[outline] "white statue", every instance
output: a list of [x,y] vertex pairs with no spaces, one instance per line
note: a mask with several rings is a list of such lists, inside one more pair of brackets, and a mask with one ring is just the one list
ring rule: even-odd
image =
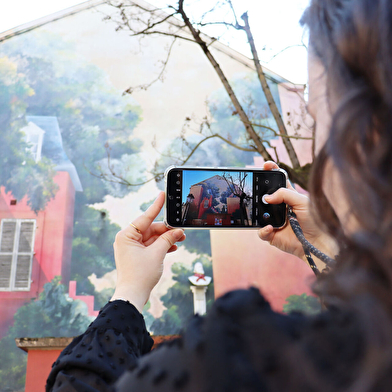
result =
[[212,279],[211,277],[205,276],[204,269],[202,263],[197,262],[194,267],[194,275],[188,278],[192,284],[190,288],[193,294],[194,300],[194,314],[204,315],[206,312],[206,292],[209,285]]
[[191,283],[196,286],[208,286],[210,283],[212,278],[208,276],[205,276],[204,270],[203,266],[201,262],[197,262],[194,267],[194,275],[188,278]]

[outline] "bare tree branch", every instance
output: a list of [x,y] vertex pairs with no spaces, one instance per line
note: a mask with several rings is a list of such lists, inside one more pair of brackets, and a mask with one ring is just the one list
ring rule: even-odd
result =
[[314,140],[314,137],[305,137],[298,135],[283,135],[277,132],[272,128],[267,126],[251,122],[251,125],[255,127],[258,127],[266,129],[272,131],[276,137],[278,137],[303,140]]
[[168,50],[166,59],[162,62],[163,66],[157,78],[151,81],[150,83],[133,87],[130,87],[122,93],[125,94],[131,94],[136,90],[146,90],[150,87],[156,82],[159,81],[163,81],[163,76],[170,58],[173,46],[176,41],[176,38],[174,38]]
[[114,175],[115,179],[115,180],[111,178],[101,171],[100,174],[93,173],[85,164],[83,165],[86,171],[91,175],[95,177],[103,180],[107,182],[123,185],[128,186],[141,186],[145,184],[154,180],[157,181],[159,176],[164,174],[160,173],[149,179],[143,182],[137,183],[131,183],[125,179],[121,176]]
[[199,22],[197,26],[204,27],[212,25],[220,25],[237,29],[239,29],[238,26],[231,23],[220,21],[216,22],[203,22],[205,23]]
[[[287,131],[268,85],[266,78],[261,66],[257,51],[255,45],[253,35],[251,31],[249,23],[248,14],[244,13],[241,17],[244,21],[245,24],[244,29],[247,35],[249,44],[251,48],[252,53],[254,62],[261,85],[267,100],[268,104],[276,122],[279,130],[279,133],[283,135],[288,135]],[[282,138],[283,142],[286,149],[288,153],[289,157],[294,169],[300,168],[300,164],[296,153],[293,147],[289,138]]]
[[[117,21],[119,27],[128,30],[132,36],[162,35],[174,38],[165,61],[162,61],[163,68],[158,77],[150,83],[136,87],[146,89],[158,80],[161,80],[170,57],[170,53],[176,39],[180,39],[197,43],[213,67],[221,81],[239,117],[245,128],[245,134],[251,143],[249,147],[239,146],[223,136],[216,133],[206,136],[192,148],[183,135],[182,138],[183,146],[192,149],[187,157],[181,160],[184,165],[202,144],[209,139],[217,138],[230,145],[243,151],[257,152],[266,160],[272,160],[271,154],[267,151],[266,145],[273,150],[279,163],[277,148],[273,146],[267,138],[256,132],[255,128],[265,129],[271,131],[275,137],[281,137],[293,167],[280,163],[281,167],[285,169],[293,180],[301,186],[306,189],[310,165],[300,166],[296,153],[291,142],[291,139],[312,140],[314,145],[314,134],[312,130],[312,137],[306,137],[297,133],[293,135],[288,135],[285,125],[271,93],[261,66],[250,28],[247,13],[241,16],[244,23],[240,25],[231,0],[227,0],[215,2],[212,8],[205,12],[199,22],[194,23],[190,21],[184,8],[184,0],[178,0],[178,6],[170,6],[166,8],[170,10],[169,14],[164,12],[162,8],[150,8],[133,3],[127,6],[117,3],[117,7],[120,11],[120,21]],[[220,25],[239,30],[245,30],[252,52],[254,62],[259,79],[270,109],[274,117],[278,130],[250,120],[249,116],[240,103],[224,73],[208,47],[217,39],[206,37],[194,26],[204,27],[209,25]],[[224,4],[230,7],[235,23],[231,22],[207,21],[207,15]],[[128,12],[134,6],[137,10],[136,16]],[[167,23],[170,28],[162,31],[160,27],[166,26]],[[182,22],[175,18],[178,14],[182,18]],[[132,92],[134,88],[129,88],[126,93]],[[191,33],[191,37],[187,35],[186,29]]]
[[303,43],[299,44],[297,44],[288,46],[278,52],[271,57],[267,62],[268,63],[269,63],[275,58],[287,50],[296,47],[305,47],[303,48],[307,49],[306,45]]
[[107,182],[128,186],[140,186],[150,182],[154,180],[158,181],[157,180],[159,176],[163,175],[163,173],[158,173],[153,177],[145,181],[138,183],[132,183],[127,180],[122,176],[117,174],[111,161],[110,151],[111,149],[107,141],[105,144],[105,148],[107,156],[107,167],[110,174],[104,173],[100,166],[101,173],[97,174],[93,172],[84,164],[83,165],[86,170],[93,176],[97,178],[101,179]]
[[190,21],[185,12],[183,8],[184,0],[179,0],[179,4],[178,9],[180,14],[195,40],[199,45],[214,68],[225,88],[233,104],[241,119],[245,126],[246,131],[254,142],[257,148],[257,151],[262,155],[265,160],[271,160],[272,158],[264,146],[262,142],[253,128],[249,123],[250,123],[249,119],[246,113],[243,109],[234,92],[230,84],[219,65],[209,50],[207,45],[205,41],[204,42],[200,35],[200,32],[196,30]]
[[194,146],[189,154],[186,159],[183,160],[182,165],[185,165],[201,145],[202,144],[208,140],[214,138],[218,138],[225,142],[233,147],[242,151],[253,152],[257,151],[256,148],[249,148],[238,146],[237,144],[233,143],[219,134],[212,134],[214,135],[207,136],[199,142]]
[[227,2],[229,5],[234,17],[236,24],[236,28],[238,29],[242,28],[241,27],[238,21],[237,15],[234,8],[231,0],[227,0]]

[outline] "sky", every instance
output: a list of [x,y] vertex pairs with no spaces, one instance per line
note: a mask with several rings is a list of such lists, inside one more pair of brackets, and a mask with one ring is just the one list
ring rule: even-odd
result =
[[[191,170],[188,171],[184,171],[183,176],[183,202],[186,202],[186,197],[189,193],[191,186],[217,175],[222,176],[226,173],[223,171],[211,171]],[[245,187],[247,187],[251,190],[254,188],[252,187],[253,181],[253,175],[251,172],[246,179]],[[236,174],[232,174],[234,179],[236,178]]]
[[[306,50],[301,44],[306,41],[306,36],[299,24],[299,19],[310,0],[232,0],[233,5],[239,17],[243,12],[248,11],[249,20],[261,61],[267,67],[278,74],[295,83],[305,84],[307,80],[306,60],[307,56]],[[0,32],[8,30],[39,18],[81,3],[81,0],[0,0]],[[234,49],[250,57],[250,53],[244,32],[227,32],[221,37],[221,30],[211,30],[207,33],[216,36],[220,36],[220,40]],[[211,5],[211,0],[192,0],[197,6],[190,12],[197,16],[197,10],[205,9],[206,1]],[[172,2],[176,0],[148,0],[153,4],[159,6]]]
[[188,194],[191,187],[191,186],[217,175],[222,176],[223,176],[224,172],[220,171],[207,171],[191,170],[183,173],[183,199],[187,200],[186,199],[187,194]]

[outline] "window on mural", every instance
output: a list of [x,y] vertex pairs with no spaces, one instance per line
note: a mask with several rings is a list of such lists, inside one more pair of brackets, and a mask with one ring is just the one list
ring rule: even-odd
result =
[[36,225],[36,220],[14,219],[4,219],[1,221],[0,240],[0,290],[12,291],[25,290],[29,290],[31,281],[31,271],[32,259],[34,251],[34,240]]
[[28,149],[36,163],[41,160],[41,153],[44,135],[46,133],[42,129],[33,123],[29,121],[28,125],[21,129],[25,135],[25,139],[29,146]]

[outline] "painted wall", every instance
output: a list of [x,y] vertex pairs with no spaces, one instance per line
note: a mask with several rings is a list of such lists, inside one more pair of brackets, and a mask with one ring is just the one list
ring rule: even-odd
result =
[[11,200],[15,200],[13,194],[4,192],[4,187],[1,188],[0,199],[0,219],[37,219],[31,277],[31,286],[29,291],[0,291],[0,307],[2,316],[0,322],[0,338],[5,335],[9,327],[13,322],[13,317],[17,309],[33,298],[37,298],[42,291],[45,284],[49,282],[56,276],[61,276],[64,284],[68,285],[70,273],[71,260],[74,205],[75,191],[68,172],[58,172],[54,179],[59,189],[54,199],[49,202],[45,210],[36,214],[28,207],[26,198],[17,201],[16,205],[11,205]]
[[311,295],[311,285],[314,280],[314,274],[303,260],[283,252],[259,240],[256,230],[233,230],[227,231],[211,230],[211,241],[215,290],[215,295],[219,297],[229,291],[237,289],[245,289],[253,286],[258,288],[271,304],[273,309],[281,312],[288,297],[293,294],[300,295],[304,293]]
[[[168,39],[164,37],[131,38],[126,31],[117,31],[113,21],[103,21],[103,16],[114,11],[108,5],[100,5],[50,22],[38,28],[13,37],[0,44],[0,77],[12,73],[15,84],[23,84],[26,93],[18,98],[19,116],[53,116],[57,118],[65,152],[75,166],[84,191],[76,193],[66,172],[58,172],[54,179],[59,186],[57,194],[37,216],[27,205],[25,199],[17,201],[16,206],[9,206],[13,196],[2,191],[0,199],[0,219],[11,217],[37,218],[32,290],[28,293],[0,292],[1,327],[4,337],[0,342],[0,382],[5,376],[1,369],[6,364],[9,379],[22,379],[24,370],[19,366],[27,361],[16,353],[2,356],[1,349],[19,334],[43,336],[39,333],[71,335],[82,331],[90,315],[110,298],[116,279],[112,247],[116,232],[145,210],[163,187],[163,182],[150,181],[142,185],[128,187],[100,179],[102,175],[113,181],[112,172],[121,175],[130,183],[141,183],[151,178],[151,170],[155,167],[162,169],[176,162],[175,158],[182,149],[180,134],[184,135],[191,145],[200,141],[200,125],[206,118],[212,132],[219,132],[240,145],[246,143],[241,122],[234,112],[218,77],[198,46],[184,41],[174,43],[163,81],[154,82],[148,89],[136,89],[131,96],[122,93],[128,88],[150,83],[160,72],[159,64],[166,54]],[[207,275],[213,275],[213,283],[207,293],[209,304],[218,296],[231,289],[258,285],[276,309],[281,310],[288,295],[310,293],[311,276],[304,263],[279,253],[257,238],[255,231],[224,231],[189,233],[186,243],[167,257],[162,279],[154,290],[144,312],[147,327],[157,335],[175,334],[193,313],[192,295],[188,281],[196,261],[202,262]],[[246,109],[261,125],[274,126],[250,60],[219,43],[209,46]],[[302,127],[308,120],[303,112],[303,90],[269,71],[271,89],[291,133],[295,135],[297,123],[301,123],[301,136],[311,136],[310,127]],[[216,140],[210,140],[192,158],[188,164],[210,166],[261,166],[261,158],[253,153],[237,150]],[[311,157],[311,141],[293,141],[299,152],[301,162],[308,162]],[[43,314],[50,314],[56,329],[32,327]],[[276,148],[284,162],[288,161],[280,141],[272,133],[268,135],[269,143]],[[69,314],[69,330],[49,311],[53,308]],[[12,110],[9,88],[1,84],[0,93]],[[32,298],[37,299],[22,308],[24,316],[16,313],[16,309]],[[78,312],[83,315],[83,323],[73,325],[74,317]],[[53,278],[58,274],[66,285],[63,289]],[[1,125],[2,136],[12,128]],[[89,308],[79,300],[87,296]],[[20,187],[31,183],[21,178]]]

